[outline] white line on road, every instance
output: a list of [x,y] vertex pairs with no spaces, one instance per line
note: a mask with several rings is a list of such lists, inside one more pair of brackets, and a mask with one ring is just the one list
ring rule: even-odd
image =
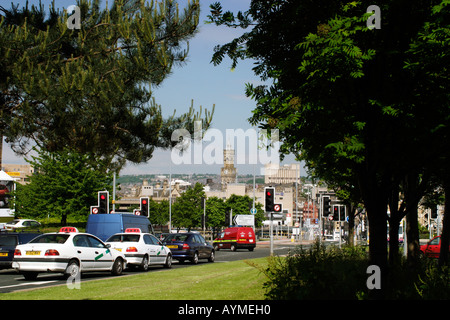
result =
[[57,282],[59,280],[52,280],[50,281],[31,282],[23,283],[19,284],[6,286],[0,286],[0,289],[7,288],[17,287],[21,286],[36,285],[48,284],[49,283]]

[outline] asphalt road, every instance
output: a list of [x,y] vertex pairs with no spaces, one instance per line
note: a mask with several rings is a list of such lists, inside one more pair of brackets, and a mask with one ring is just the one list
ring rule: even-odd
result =
[[[66,281],[61,274],[45,273],[39,274],[38,278],[34,281],[25,280],[23,276],[17,273],[14,269],[0,270],[0,293],[6,293],[21,290],[26,290],[64,284]],[[270,250],[269,241],[258,244],[253,253],[246,250],[238,250],[234,253],[229,250],[221,250],[216,253],[215,261],[218,263],[225,262],[266,257],[270,255]],[[297,245],[286,240],[276,240],[274,243],[274,255],[285,255]],[[87,273],[82,275],[81,282],[111,277],[111,274],[107,272],[99,273]],[[175,259],[171,269],[190,267],[193,265],[189,263],[179,264]],[[137,274],[143,271],[134,271],[124,270],[123,275]],[[160,266],[151,266],[148,272],[152,272],[161,269]],[[200,260],[199,264],[209,263],[206,260]]]

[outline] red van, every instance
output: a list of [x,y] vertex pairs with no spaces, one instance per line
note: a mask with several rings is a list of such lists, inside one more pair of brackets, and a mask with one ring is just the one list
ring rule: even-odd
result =
[[214,249],[217,251],[221,249],[231,249],[231,251],[236,251],[236,249],[248,249],[249,251],[253,251],[256,245],[256,241],[255,234],[253,228],[249,227],[230,227],[220,234],[213,242]]
[[[423,256],[434,258],[439,258],[441,246],[440,240],[441,236],[436,236],[426,244],[420,246],[420,254],[423,258]],[[449,253],[450,251],[450,245],[449,247]]]

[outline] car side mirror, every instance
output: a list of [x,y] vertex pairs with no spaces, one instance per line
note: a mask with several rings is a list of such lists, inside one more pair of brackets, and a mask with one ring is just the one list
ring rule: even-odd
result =
[[109,243],[105,245],[107,249],[108,248],[111,248],[111,243],[110,245]]

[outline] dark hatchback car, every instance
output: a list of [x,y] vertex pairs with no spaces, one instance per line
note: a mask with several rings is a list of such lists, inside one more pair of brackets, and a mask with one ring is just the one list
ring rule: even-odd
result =
[[165,245],[171,250],[173,258],[177,260],[182,264],[185,260],[189,260],[196,265],[200,259],[208,259],[209,262],[214,262],[215,256],[214,247],[208,244],[205,240],[200,234],[188,232],[189,233],[184,233],[170,234],[165,237],[163,244]]
[[14,252],[17,245],[21,244],[25,244],[41,234],[42,233],[20,232],[0,232],[0,269],[11,268],[13,257],[14,259]]

